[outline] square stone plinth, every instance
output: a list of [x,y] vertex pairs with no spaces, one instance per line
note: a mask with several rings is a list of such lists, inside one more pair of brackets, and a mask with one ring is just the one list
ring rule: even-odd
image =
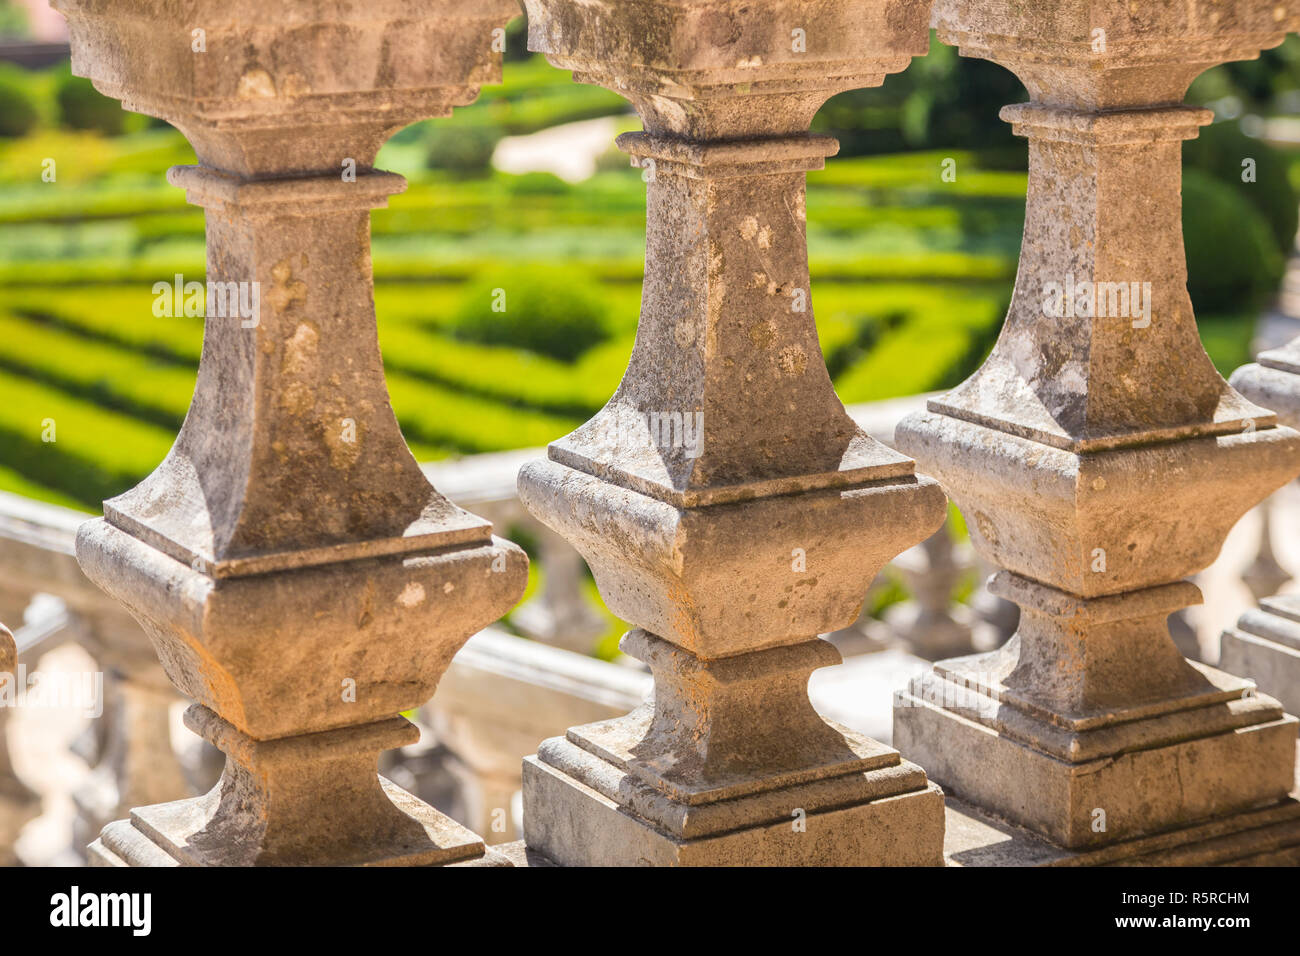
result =
[[[660,816],[666,808],[662,796],[590,753],[571,747],[565,761],[575,776],[532,756],[525,759],[523,779],[525,842],[531,858],[568,866],[666,865],[695,866],[931,866],[942,863],[943,825],[943,793],[916,768],[901,759],[891,768],[846,775],[847,780],[820,782],[712,804],[692,818],[692,808],[679,807],[684,832],[704,831],[703,835],[684,837],[646,819],[631,807],[658,807]],[[835,789],[846,788],[859,792],[863,785],[881,795],[849,804],[813,809]],[[918,788],[898,793],[901,779],[920,780]],[[599,790],[577,779],[576,775],[600,784]],[[533,865],[522,855],[517,862]]]
[[[1229,865],[1300,866],[1300,780],[1292,796],[1278,804],[1155,835],[1125,841],[1091,850],[1069,850],[1052,844],[1037,835],[949,795],[946,802],[945,863],[950,866],[975,867],[1014,866],[1218,866]],[[541,865],[534,860],[525,865]]]
[[[1053,844],[1023,828],[1007,822],[951,796],[946,798],[944,865],[956,867],[1059,866],[1214,866],[1226,865],[1300,866],[1300,779],[1291,798],[1280,804],[1161,834],[1123,842],[1094,850],[1072,851]],[[552,859],[518,841],[489,849],[495,865],[536,868],[556,866]],[[487,865],[476,861],[464,865]]]
[[[896,703],[894,743],[905,756],[921,764],[951,797],[978,807],[995,818],[1025,828],[1060,848],[1085,851],[1291,804],[1287,793],[1294,788],[1297,720],[1288,716],[1183,739],[1149,741],[1142,747],[1070,763],[998,729],[903,692]],[[1300,817],[1290,825],[1300,828]]]
[[[244,848],[227,841],[205,839],[204,830],[211,816],[212,795],[132,810],[131,818],[109,824],[88,850],[91,866],[146,866],[153,867],[246,865]],[[497,855],[486,855],[483,841],[472,832],[382,777],[379,779],[384,793],[410,824],[405,829],[390,834],[391,839],[358,846],[349,854],[339,854],[336,848],[324,848],[320,860],[304,857],[295,862],[303,865],[420,866],[480,862],[489,865],[508,865]]]

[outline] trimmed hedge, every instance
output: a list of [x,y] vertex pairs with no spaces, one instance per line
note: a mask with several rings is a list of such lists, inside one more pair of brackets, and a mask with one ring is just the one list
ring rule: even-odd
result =
[[1284,271],[1285,262],[1267,223],[1252,205],[1242,201],[1229,186],[1196,170],[1186,170],[1183,177],[1183,226],[1188,274],[1188,289],[1197,312],[1207,314],[1240,312],[1263,308],[1276,293]]
[[617,374],[612,380],[575,373],[572,365],[519,349],[481,345],[459,341],[411,325],[381,323],[380,338],[386,368],[458,389],[463,392],[526,407],[568,415],[589,416],[602,406],[618,384]]
[[0,75],[0,137],[9,138],[19,138],[27,135],[38,124],[39,116],[36,106],[24,87],[4,75]]
[[545,445],[571,431],[583,420],[578,417],[562,417],[491,402],[399,373],[390,373],[387,377],[389,394],[404,433],[408,439],[451,448],[464,453],[475,453]]
[[607,323],[608,309],[599,287],[586,272],[574,269],[546,269],[533,266],[485,270],[468,287],[451,325],[452,334],[461,339],[491,345],[511,345],[570,363],[589,348],[609,338]]
[[59,80],[55,94],[61,124],[73,129],[93,130],[108,136],[119,135],[125,131],[127,114],[116,100],[111,99],[98,92],[89,79],[68,74]]
[[[1290,182],[1287,161],[1277,150],[1260,140],[1243,134],[1237,122],[1220,122],[1202,129],[1199,137],[1184,143],[1184,169],[1204,173],[1227,187],[1238,205],[1253,208],[1267,223],[1281,253],[1288,254],[1294,244],[1300,219],[1297,195]],[[1253,160],[1253,181],[1243,181],[1243,162]]]
[[201,353],[203,322],[199,317],[157,317],[152,314],[153,293],[151,287],[160,275],[154,275],[150,280],[127,286],[85,286],[77,288],[32,287],[0,288],[0,307],[18,315],[31,317],[146,354],[196,366]]
[[[174,432],[89,403],[51,387],[0,369],[0,393],[6,397],[0,404],[0,460],[31,480],[69,496],[96,510],[100,502],[134,486],[160,463],[174,442]],[[42,432],[48,419],[54,422],[55,442],[42,441]]]
[[196,367],[153,361],[145,355],[0,312],[0,340],[7,344],[0,356],[0,366],[108,408],[116,409],[166,428],[178,431],[188,409],[195,385]]

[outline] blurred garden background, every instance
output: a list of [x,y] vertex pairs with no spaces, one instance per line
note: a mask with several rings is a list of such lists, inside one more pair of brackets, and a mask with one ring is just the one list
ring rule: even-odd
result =
[[[509,31],[505,81],[450,118],[416,124],[395,135],[377,164],[407,176],[410,188],[373,216],[377,311],[390,393],[404,432],[420,460],[546,444],[600,408],[617,385],[635,334],[643,263],[644,182],[612,144],[615,133],[640,126],[620,96],[584,85],[525,51],[522,17]],[[87,510],[138,482],[164,457],[186,413],[201,345],[201,318],[155,318],[152,287],[157,281],[204,279],[203,214],[164,178],[167,167],[195,161],[184,137],[165,124],[126,112],[71,74],[65,58],[31,52],[43,26],[13,0],[0,2],[0,489]],[[808,225],[815,312],[828,367],[846,404],[954,386],[977,366],[995,339],[1009,298],[1023,225],[1026,149],[996,112],[1026,95],[1012,74],[938,44],[880,89],[841,94],[820,111],[815,128],[841,137],[842,152],[809,178]],[[1296,231],[1300,152],[1261,140],[1271,121],[1300,110],[1300,41],[1294,37],[1259,61],[1215,69],[1196,82],[1188,101],[1213,107],[1219,120],[1185,149],[1184,214],[1192,292],[1206,348],[1224,374],[1249,359],[1254,323],[1276,294]],[[491,312],[491,289],[508,288],[510,311]],[[1256,160],[1256,182],[1242,182],[1242,158]],[[42,441],[46,419],[57,421],[57,442]]]

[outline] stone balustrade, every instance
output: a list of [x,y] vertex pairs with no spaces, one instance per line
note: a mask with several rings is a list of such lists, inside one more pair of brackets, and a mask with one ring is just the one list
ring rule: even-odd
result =
[[[131,613],[108,609],[69,568],[67,541],[33,539],[26,590],[65,594],[84,640],[115,675],[117,743],[100,748],[113,796],[82,800],[86,820],[115,815],[89,850],[98,865],[472,864],[591,865],[1300,862],[1294,716],[1297,605],[1273,598],[1226,636],[1220,669],[1185,660],[1165,620],[1201,597],[1188,577],[1209,565],[1236,519],[1300,472],[1297,342],[1223,382],[1200,346],[1186,285],[1180,214],[1180,148],[1210,116],[1182,104],[1189,81],[1212,65],[1257,55],[1300,25],[1300,9],[1261,0],[1000,4],[960,0],[670,0],[527,0],[530,50],[629,99],[645,127],[618,140],[647,183],[646,269],[637,341],[620,388],[595,417],[519,468],[518,501],[553,534],[542,547],[555,576],[531,630],[555,642],[595,628],[575,594],[584,558],[609,609],[633,626],[621,646],[650,669],[653,693],[641,704],[630,680],[621,694],[544,648],[521,678],[529,650],[490,632],[472,642],[439,702],[433,693],[460,647],[519,600],[527,571],[522,550],[492,532],[520,514],[501,491],[445,495],[447,467],[415,464],[388,403],[375,329],[368,217],[405,183],[373,166],[378,147],[403,124],[446,114],[502,75],[496,32],[518,11],[510,0],[378,0],[365,4],[55,0],[70,25],[75,70],[132,109],[168,120],[189,138],[200,163],[168,174],[206,214],[209,281],[258,290],[256,316],[208,315],[194,401],[172,451],[153,474],[77,529],[75,551],[84,575]],[[979,372],[899,424],[892,447],[870,436],[837,399],[817,341],[805,239],[804,174],[834,160],[835,140],[808,132],[814,112],[835,92],[877,85],[927,51],[931,22],[944,42],[1012,69],[1030,95],[1001,113],[1029,141],[1030,171],[1020,270],[1003,334]],[[945,491],[962,511],[994,594],[1020,607],[1017,633],[999,650],[941,660],[897,697],[892,746],[822,717],[808,695],[809,676],[841,657],[824,635],[850,628],[878,571],[901,552],[920,596],[909,625],[935,654],[965,650],[969,632],[946,611],[954,572],[944,544]],[[378,774],[378,756],[415,738],[403,713],[424,706],[482,790],[472,825],[483,832],[517,783],[500,758],[522,735],[498,700],[512,680],[559,725],[521,765],[523,840],[497,848]],[[132,788],[133,745],[159,749],[169,697],[158,670],[192,703],[186,723],[227,755],[221,781],[200,797]],[[16,666],[18,641],[0,631],[0,665]]]
[[[75,535],[84,515],[7,494],[0,494],[0,611],[18,626],[18,663],[34,672],[39,657],[66,641],[75,641],[95,659],[102,675],[102,699],[95,705],[104,711],[81,747],[95,772],[73,796],[79,811],[78,832],[87,836],[74,848],[82,853],[104,825],[128,813],[134,807],[193,795],[170,740],[170,710],[181,698],[169,684],[145,633],[116,603],[87,580],[75,562]],[[10,835],[2,845],[11,848],[20,826],[37,813],[36,801],[13,772],[4,735],[0,732],[0,790],[8,793],[8,812],[0,809],[0,828]],[[11,711],[0,707],[0,729]]]
[[[158,691],[168,686],[145,634],[119,611],[116,602],[85,579],[74,557],[75,532],[85,516],[65,509],[0,492],[0,577],[13,585],[0,591],[6,619],[18,622],[40,592],[59,595],[23,633],[32,635],[22,655],[30,664],[62,641],[73,640],[98,660],[106,651],[101,634],[85,622],[109,618],[127,625],[106,631],[126,643],[115,655],[153,666],[145,680],[127,682],[112,665],[104,673],[104,714],[76,744],[76,753],[94,768],[71,794],[78,811],[71,850],[80,853],[106,823],[123,817],[134,807],[204,792],[215,781],[208,756],[224,757],[199,738],[179,755],[164,730],[168,713],[182,697]],[[494,845],[519,838],[517,812],[523,757],[534,752],[538,741],[574,725],[625,713],[644,698],[649,674],[558,650],[590,650],[590,644],[564,636],[568,621],[560,612],[582,601],[584,589],[576,586],[552,608],[539,596],[534,621],[550,616],[545,636],[532,633],[511,614],[514,631],[555,644],[555,650],[491,628],[477,635],[453,658],[434,699],[421,708],[422,723],[433,730],[433,739],[451,755],[434,779],[452,778],[458,795],[444,809]],[[512,527],[536,522],[519,503],[515,479],[520,464],[539,455],[536,448],[422,465],[424,472],[455,504]],[[895,617],[907,622],[939,613],[935,601],[925,609],[906,601],[884,620],[870,619],[830,637],[847,655],[907,646],[914,627],[900,630]],[[7,751],[0,749],[1,845],[11,848],[20,830],[40,812],[39,799],[10,765]],[[925,396],[848,407],[849,414],[868,433],[889,445],[899,418],[924,406]],[[888,730],[888,693],[853,704],[842,719],[846,724]],[[855,657],[854,671],[884,682],[889,666],[921,667],[922,661],[897,653]],[[819,708],[843,709],[843,690],[852,678],[837,677],[830,692],[812,693]],[[395,765],[405,767],[410,761],[399,753]],[[59,621],[45,620],[60,607]],[[902,555],[895,563],[908,576]]]
[[[12,866],[18,861],[12,848],[23,826],[38,813],[38,797],[15,774],[7,742],[8,712],[0,708],[0,866]],[[17,644],[13,634],[4,624],[0,622],[0,673],[16,673],[19,658]]]

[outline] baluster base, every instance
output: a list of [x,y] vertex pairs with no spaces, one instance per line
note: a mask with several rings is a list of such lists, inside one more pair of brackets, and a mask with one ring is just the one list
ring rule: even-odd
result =
[[[943,837],[943,793],[918,766],[902,759],[897,751],[837,725],[847,744],[860,756],[848,774],[841,767],[825,768],[825,775],[787,774],[756,781],[740,795],[716,800],[707,793],[693,794],[693,803],[677,800],[636,778],[628,747],[596,755],[564,737],[545,741],[523,764],[525,846],[555,864],[573,866],[662,865],[691,866],[920,866],[941,864]],[[570,736],[586,745],[621,722],[610,722],[570,730]],[[635,728],[650,720],[648,710],[628,716],[614,731],[635,741]]]
[[986,811],[951,796],[947,798],[945,861],[950,866],[978,867],[993,866],[1216,866],[1221,865],[1300,866],[1300,779],[1289,798],[1271,806],[1247,811],[1166,832],[1087,850],[1067,850]]
[[1184,698],[1128,708],[1120,707],[1082,717],[1032,710],[999,680],[997,657],[1017,655],[1017,638],[1001,651],[942,662],[898,696],[895,706],[894,743],[957,799],[1028,830],[1061,848],[1086,852],[1148,836],[1201,827],[1272,807],[1288,818],[1300,845],[1300,806],[1288,794],[1295,785],[1297,722],[1273,699],[1257,694],[1236,678],[1203,665],[1191,665],[1207,683],[1204,691]]
[[227,753],[226,768],[218,785],[201,797],[133,809],[128,820],[109,823],[89,852],[95,864],[152,866],[343,865],[441,865],[483,857],[485,848],[481,838],[375,772],[378,752],[418,739],[418,730],[402,717],[327,732],[257,741],[198,704],[187,712],[187,723]]
[[[141,867],[240,865],[226,859],[196,854],[190,841],[206,826],[204,797],[141,808],[132,812],[131,819],[110,823],[87,849],[90,866]],[[390,846],[374,845],[366,848],[366,857],[351,861],[350,865],[374,866],[379,865],[421,866],[466,863],[506,865],[500,857],[486,858],[482,841],[470,831],[377,774],[379,786],[398,810],[428,837],[417,846],[402,840]],[[302,861],[302,865],[326,865],[320,862]],[[286,861],[277,861],[275,865],[286,865]]]
[[1223,632],[1219,668],[1240,677],[1254,680],[1260,691],[1278,700],[1289,714],[1300,713],[1300,596],[1290,595],[1264,599],[1259,609],[1246,611],[1234,627]]

